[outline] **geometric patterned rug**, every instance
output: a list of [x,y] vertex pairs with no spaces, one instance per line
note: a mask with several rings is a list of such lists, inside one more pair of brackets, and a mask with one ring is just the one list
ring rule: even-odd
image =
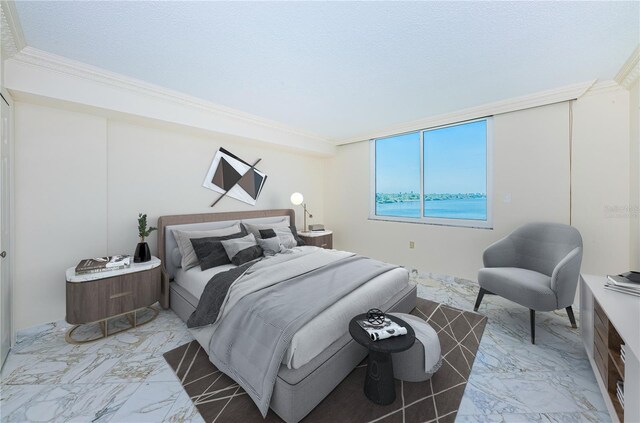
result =
[[[301,421],[306,423],[335,422],[379,422],[383,423],[400,422],[428,422],[439,423],[454,422],[487,320],[485,316],[427,300],[417,297],[417,307],[410,313],[427,321],[438,332],[443,358],[442,367],[427,381],[414,383],[396,380],[396,402],[386,406],[375,405],[366,398],[363,391],[367,363],[366,359],[358,366],[315,408]],[[222,373],[209,361],[207,354],[196,340],[163,354],[166,360],[180,380],[185,390],[206,422],[283,422],[272,410],[264,420],[257,408],[245,392],[233,380]]]

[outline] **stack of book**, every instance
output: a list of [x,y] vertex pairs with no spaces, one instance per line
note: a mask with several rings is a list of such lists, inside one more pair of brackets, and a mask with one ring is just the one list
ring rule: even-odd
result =
[[620,349],[620,356],[623,363],[626,361],[626,355],[625,344],[621,344]]
[[616,394],[619,401],[623,409],[624,409],[624,382],[620,380],[618,380],[616,384]]
[[618,275],[607,275],[607,282],[604,288],[631,295],[640,296],[640,272],[631,271]]
[[118,255],[114,256],[108,256],[81,260],[75,269],[76,274],[83,274],[101,272],[122,269],[130,266],[131,262],[131,257],[128,255]]

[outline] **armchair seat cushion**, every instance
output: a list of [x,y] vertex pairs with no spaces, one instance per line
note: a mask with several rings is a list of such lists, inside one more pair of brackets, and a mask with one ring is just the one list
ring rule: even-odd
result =
[[481,287],[495,294],[534,310],[541,311],[551,311],[557,309],[557,296],[551,288],[551,277],[538,272],[521,268],[509,267],[497,267],[495,268],[484,268],[479,271],[478,276],[478,282]]

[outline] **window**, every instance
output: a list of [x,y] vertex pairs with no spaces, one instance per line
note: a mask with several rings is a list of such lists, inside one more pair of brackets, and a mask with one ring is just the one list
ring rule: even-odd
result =
[[379,216],[394,216],[419,218],[421,214],[420,205],[420,133],[413,133],[382,139],[376,141],[376,197],[375,214]]
[[372,164],[372,201],[370,217],[374,219],[491,228],[491,166],[492,122],[491,118],[477,120],[378,139],[371,140]]

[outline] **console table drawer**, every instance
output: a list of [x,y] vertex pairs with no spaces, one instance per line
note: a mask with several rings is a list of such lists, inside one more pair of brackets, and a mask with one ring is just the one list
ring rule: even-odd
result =
[[598,302],[594,300],[594,312],[595,316],[599,317],[602,322],[606,323],[608,319],[607,320],[606,314],[602,309],[602,308]]
[[608,320],[605,315],[598,313],[597,302],[594,302],[594,331],[596,336],[600,336],[600,337],[606,344],[608,337]]
[[606,357],[606,355],[604,359],[600,354],[598,350],[594,351],[594,360],[601,377],[605,385],[607,385],[608,377],[607,367],[605,363]]
[[69,324],[80,324],[98,321],[117,315],[152,305],[160,299],[160,266],[152,269],[139,272],[125,274],[118,276],[84,282],[66,282],[66,319]]

